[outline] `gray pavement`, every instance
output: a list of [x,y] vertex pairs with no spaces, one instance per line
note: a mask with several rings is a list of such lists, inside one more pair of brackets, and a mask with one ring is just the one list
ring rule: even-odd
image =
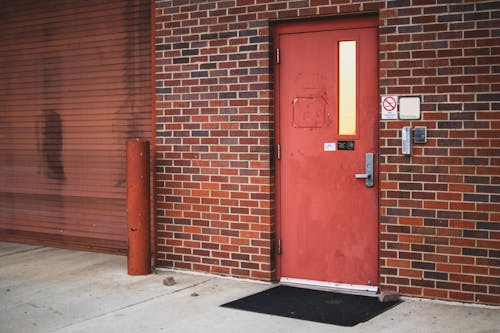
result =
[[[500,307],[484,307],[410,299],[365,323],[349,328],[222,308],[221,304],[267,289],[272,284],[195,274],[164,271],[146,276],[128,276],[126,257],[0,242],[0,333],[21,333],[25,332],[48,333],[105,332],[239,332],[353,332],[448,332],[487,333],[500,332]],[[172,286],[163,286],[163,278],[173,276],[177,283]]]

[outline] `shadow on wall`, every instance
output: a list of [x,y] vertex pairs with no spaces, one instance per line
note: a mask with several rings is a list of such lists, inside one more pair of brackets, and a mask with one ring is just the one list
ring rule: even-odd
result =
[[42,166],[40,172],[45,175],[50,179],[65,181],[65,176],[64,167],[62,161],[63,137],[63,130],[61,117],[58,112],[53,109],[47,109],[42,111],[41,120],[38,127],[39,137],[41,141],[38,148],[42,155]]

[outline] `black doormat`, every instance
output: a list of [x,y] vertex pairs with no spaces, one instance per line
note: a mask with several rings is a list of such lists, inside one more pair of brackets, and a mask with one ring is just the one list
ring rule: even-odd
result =
[[248,296],[232,302],[221,305],[224,307],[286,317],[343,326],[353,326],[359,323],[364,322],[380,314],[398,304],[400,301],[392,302],[381,302],[375,297],[353,295],[283,286],[278,286],[253,295]]

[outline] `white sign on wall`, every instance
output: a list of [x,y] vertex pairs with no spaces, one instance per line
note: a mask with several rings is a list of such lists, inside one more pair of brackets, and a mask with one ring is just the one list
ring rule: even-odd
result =
[[421,108],[421,104],[420,97],[416,96],[401,96],[399,99],[399,118],[402,119],[413,120],[420,119]]
[[397,119],[398,96],[382,96],[381,99],[381,119],[386,120]]

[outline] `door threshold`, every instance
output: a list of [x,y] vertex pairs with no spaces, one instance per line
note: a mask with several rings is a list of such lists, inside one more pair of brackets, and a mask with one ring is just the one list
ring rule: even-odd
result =
[[358,295],[372,297],[378,297],[379,288],[378,286],[362,285],[347,284],[321,281],[302,279],[281,277],[279,284],[282,285],[316,290],[328,291],[346,294]]

